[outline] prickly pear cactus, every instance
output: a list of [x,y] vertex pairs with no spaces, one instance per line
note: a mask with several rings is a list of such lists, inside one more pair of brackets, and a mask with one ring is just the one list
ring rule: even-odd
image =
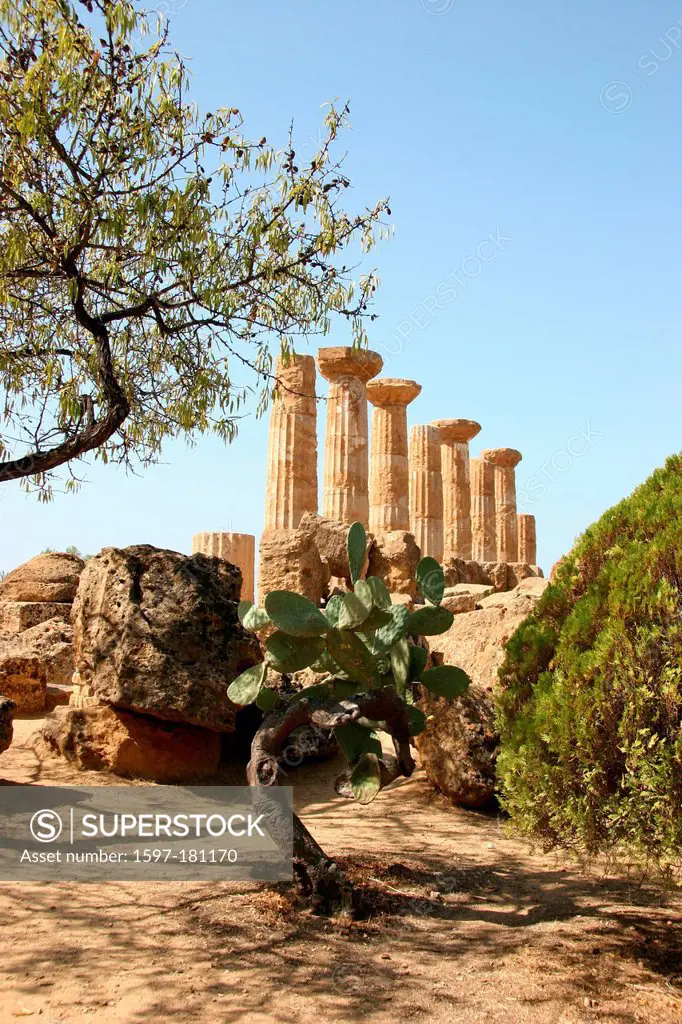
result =
[[[239,617],[246,630],[268,630],[265,662],[244,672],[229,686],[228,695],[236,705],[255,703],[265,712],[280,712],[298,700],[352,702],[361,692],[367,701],[374,691],[389,691],[403,703],[410,737],[418,735],[426,727],[425,715],[414,703],[413,684],[420,683],[438,696],[457,697],[469,687],[469,678],[462,669],[449,665],[427,669],[426,649],[414,642],[418,637],[442,634],[452,625],[454,615],[440,606],[444,590],[443,568],[431,557],[420,560],[415,581],[426,603],[410,614],[403,606],[394,606],[386,586],[378,577],[360,579],[366,550],[366,533],[361,523],[350,526],[347,543],[353,591],[332,597],[322,610],[304,597],[286,590],[268,593],[262,610],[246,600],[239,604]],[[387,774],[376,729],[382,724],[362,717],[333,728],[335,736],[348,761],[350,790],[357,801],[368,804],[377,794]],[[323,681],[286,699],[264,684],[268,667],[285,676],[308,667],[326,676]]]

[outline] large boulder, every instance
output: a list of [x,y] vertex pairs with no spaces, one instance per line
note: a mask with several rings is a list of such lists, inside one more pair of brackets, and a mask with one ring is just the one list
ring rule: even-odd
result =
[[305,528],[268,530],[264,532],[260,541],[259,558],[259,603],[262,604],[266,595],[275,590],[290,590],[303,595],[318,605],[326,593],[331,574],[328,565],[322,561],[317,546],[313,541],[309,527]]
[[83,770],[109,771],[117,775],[169,784],[189,782],[214,774],[219,764],[221,742],[219,733],[193,726],[168,722],[101,704],[85,708],[59,707],[47,716],[39,731],[31,737],[30,744],[39,756],[61,755]]
[[11,699],[4,697],[0,697],[0,753],[4,752],[11,744],[13,736],[13,715],[16,705]]
[[75,665],[80,681],[94,698],[121,708],[218,731],[234,730],[236,709],[226,696],[228,684],[248,667],[260,661],[258,640],[242,628],[236,615],[242,576],[238,568],[221,559],[197,554],[190,556],[142,544],[124,549],[107,548],[87,562],[73,609]]
[[48,686],[62,687],[70,685],[73,671],[72,627],[60,619],[53,619],[18,633],[0,633],[0,693],[14,701],[18,712],[32,714],[44,710]]
[[0,601],[39,602],[52,602],[69,603],[74,600],[79,582],[85,563],[80,557],[70,554],[57,552],[49,552],[37,556],[10,572],[0,583]]
[[404,594],[414,599],[416,595],[416,568],[422,555],[413,535],[406,531],[391,531],[374,538],[370,546],[367,575],[380,577],[390,592]]
[[[351,583],[347,547],[347,540],[349,528],[348,524],[333,521],[311,512],[305,512],[301,519],[299,528],[311,537],[323,563],[328,569],[331,577],[339,584],[343,580],[349,588]],[[368,537],[368,550],[372,538]]]
[[433,660],[461,666],[471,678],[471,687],[467,693],[452,701],[437,697],[424,690],[419,704],[429,718],[426,730],[416,739],[421,762],[431,783],[456,804],[472,808],[484,807],[493,802],[495,793],[495,765],[499,743],[495,722],[493,693],[504,658],[506,643],[537,603],[548,581],[536,579],[525,581],[510,593],[494,593],[479,599],[479,609],[456,615],[453,625],[446,633],[429,639]]

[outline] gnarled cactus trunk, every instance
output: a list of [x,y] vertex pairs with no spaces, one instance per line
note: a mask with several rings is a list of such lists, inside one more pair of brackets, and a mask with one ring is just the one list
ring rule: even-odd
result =
[[[409,723],[405,706],[391,686],[372,691],[357,693],[347,700],[317,700],[302,698],[289,706],[269,713],[265,717],[252,742],[251,758],[247,767],[247,779],[250,786],[278,786],[283,767],[283,752],[293,731],[306,724],[323,729],[333,729],[364,718],[380,723],[392,736],[396,755],[394,763],[383,768],[381,782],[382,787],[401,776],[410,777],[415,767],[409,745]],[[299,890],[317,912],[331,914],[345,911],[352,913],[358,909],[351,883],[336,863],[327,856],[300,819],[294,813],[293,844],[293,865],[295,882]]]

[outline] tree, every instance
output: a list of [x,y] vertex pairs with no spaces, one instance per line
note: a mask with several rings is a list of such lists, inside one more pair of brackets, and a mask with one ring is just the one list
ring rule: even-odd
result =
[[[105,462],[147,465],[157,459],[165,439],[213,431],[228,442],[235,435],[237,418],[251,392],[258,392],[257,408],[262,411],[271,388],[271,345],[289,353],[297,336],[328,332],[334,314],[347,318],[356,345],[366,343],[364,323],[377,281],[373,271],[353,283],[349,253],[366,254],[385,232],[386,200],[353,215],[344,210],[341,200],[350,183],[332,152],[349,110],[329,106],[321,145],[308,164],[298,166],[291,133],[283,150],[245,138],[240,110],[229,106],[201,116],[188,99],[188,71],[181,58],[167,49],[167,31],[161,21],[149,47],[140,44],[150,26],[132,0],[0,0],[0,365],[3,393],[0,480],[20,479],[48,499],[55,468],[69,466],[68,487],[78,485],[72,463],[91,451]],[[235,363],[255,374],[247,390],[235,383]]]
[[[393,605],[385,584],[378,578],[360,579],[366,551],[366,535],[361,523],[353,523],[348,532],[348,562],[354,591],[331,597],[323,611],[303,596],[287,591],[273,591],[264,598],[264,609],[242,600],[238,611],[244,627],[255,632],[266,631],[264,662],[250,668],[231,683],[227,695],[238,705],[256,704],[266,714],[253,739],[246,778],[251,787],[272,787],[279,783],[292,735],[303,726],[332,731],[349,765],[336,782],[336,791],[365,805],[371,802],[381,789],[398,778],[411,776],[416,766],[410,750],[412,739],[426,728],[426,715],[415,705],[419,683],[439,696],[453,698],[466,691],[470,681],[463,669],[447,665],[428,666],[428,651],[418,638],[443,633],[453,624],[454,614],[441,606],[445,584],[443,569],[433,558],[423,558],[417,567],[416,580],[426,604],[411,613],[402,605]],[[293,815],[293,862],[295,881],[317,910],[355,909],[353,890],[343,872],[330,860],[298,817]],[[308,667],[324,675],[320,683],[287,696],[291,675]],[[392,737],[395,757],[384,754],[376,731],[385,731]],[[269,669],[280,677],[277,686],[267,686]]]

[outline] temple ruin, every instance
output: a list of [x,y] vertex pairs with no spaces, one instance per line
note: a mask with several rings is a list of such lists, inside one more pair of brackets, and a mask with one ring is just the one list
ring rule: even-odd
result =
[[[276,362],[277,383],[269,423],[264,530],[260,545],[258,599],[276,587],[292,587],[319,601],[344,580],[314,536],[321,521],[348,524],[359,520],[368,530],[373,545],[392,544],[396,551],[408,543],[445,565],[448,584],[492,582],[496,589],[506,589],[525,576],[542,574],[537,565],[535,516],[517,512],[515,475],[522,454],[513,448],[486,449],[472,458],[469,445],[482,428],[476,420],[444,419],[411,427],[408,437],[407,406],[419,396],[422,386],[412,380],[378,376],[384,365],[379,353],[347,347],[322,347],[316,357],[294,355]],[[255,537],[246,534],[204,533],[195,535],[192,550],[225,558],[241,568],[244,580],[242,596],[254,601]],[[320,520],[318,513],[317,372],[329,382]],[[370,435],[368,406],[372,406]]]

